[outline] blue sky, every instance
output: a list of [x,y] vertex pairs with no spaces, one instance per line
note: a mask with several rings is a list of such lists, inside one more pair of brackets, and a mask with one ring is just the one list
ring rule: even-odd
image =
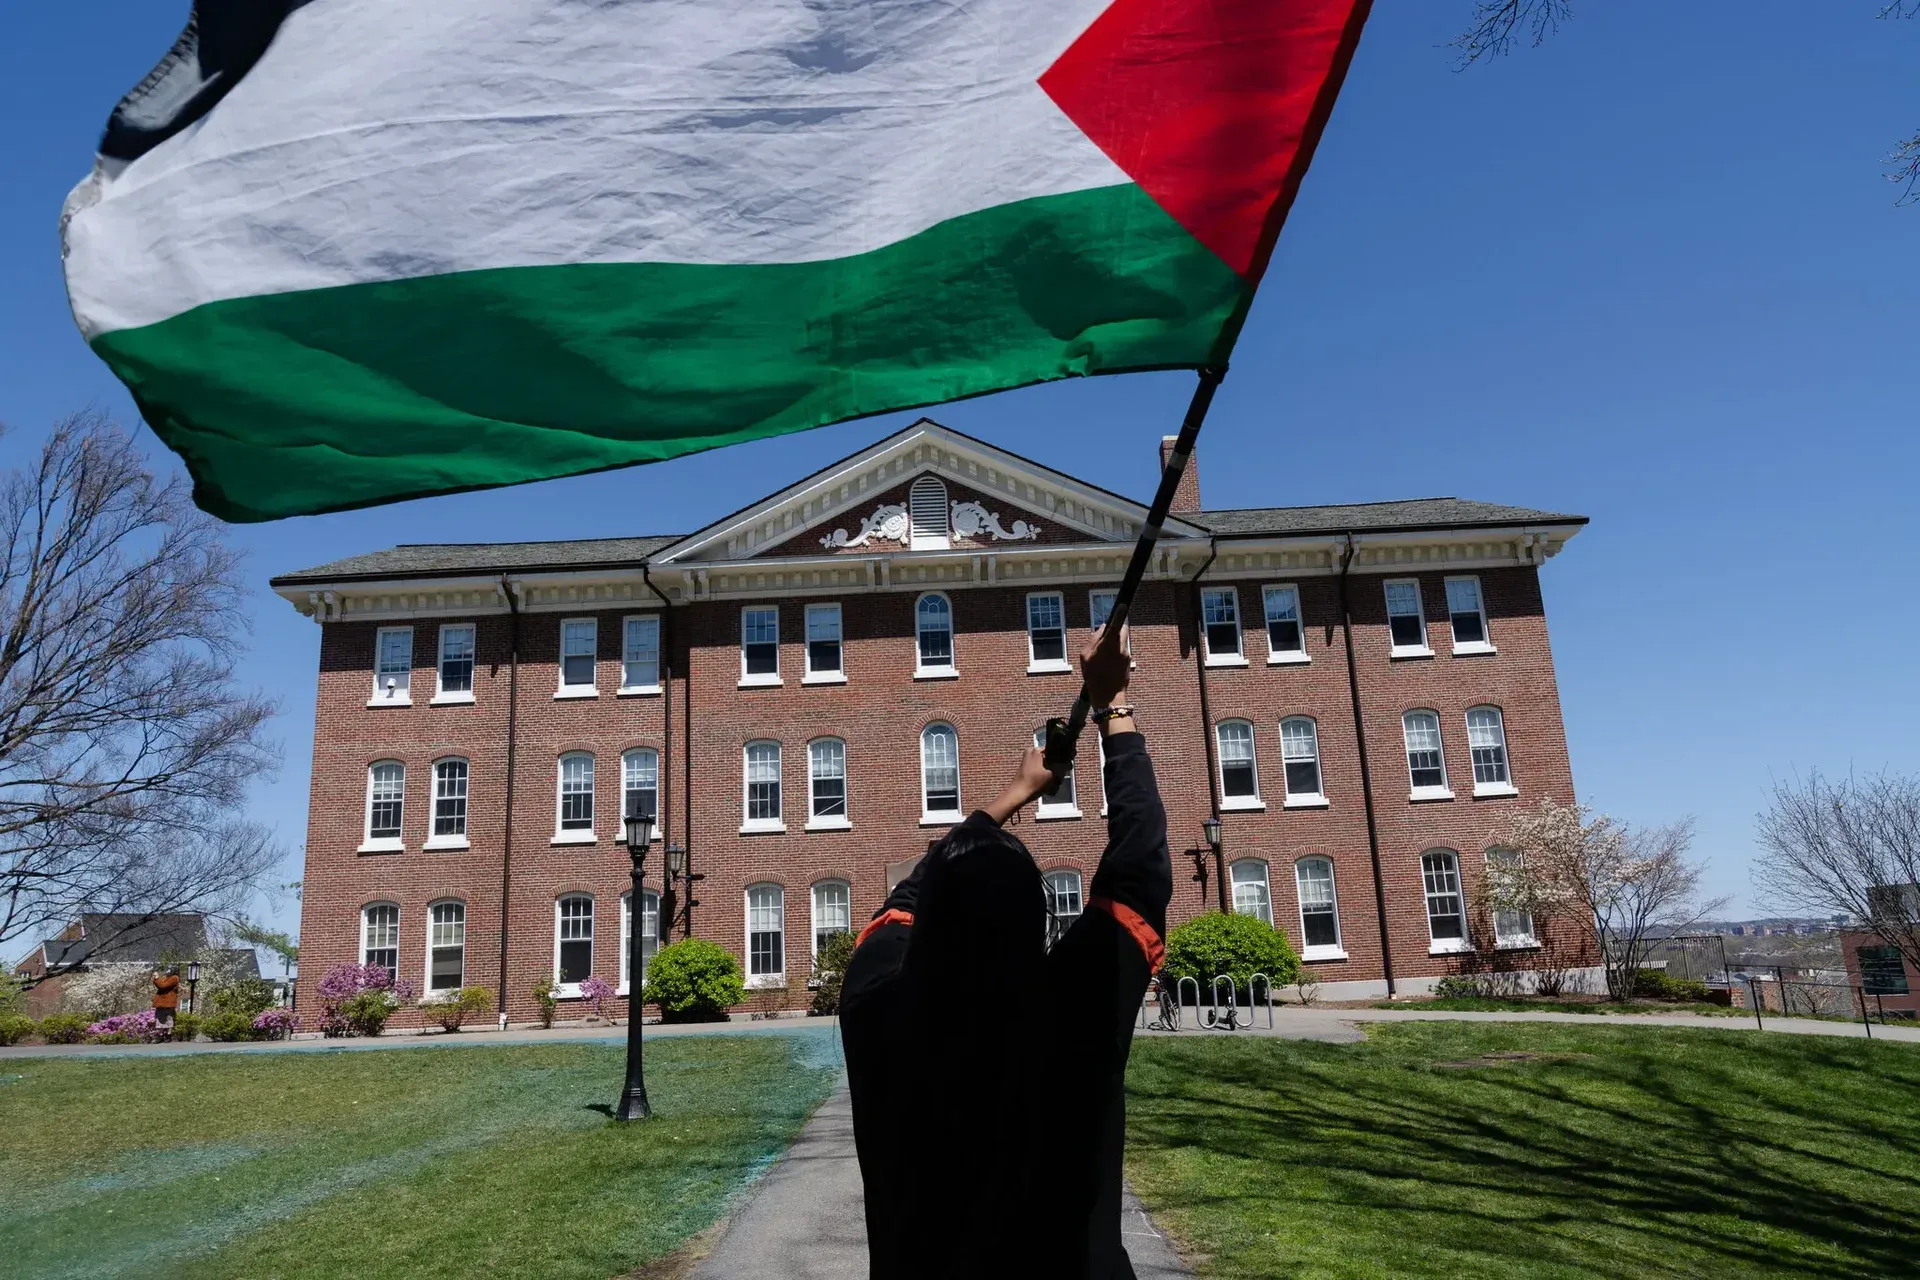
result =
[[[1772,779],[1801,771],[1920,767],[1910,720],[1920,686],[1910,645],[1920,631],[1911,549],[1919,529],[1912,352],[1920,320],[1920,206],[1898,209],[1881,159],[1920,122],[1920,22],[1874,21],[1878,0],[1681,4],[1634,0],[1588,6],[1546,46],[1458,74],[1445,44],[1466,20],[1471,0],[1381,0],[1202,440],[1202,482],[1208,506],[1338,502],[1449,494],[1584,513],[1594,522],[1543,574],[1576,780],[1582,799],[1632,821],[1695,815],[1713,889],[1747,912],[1754,819]],[[84,174],[109,108],[163,54],[186,16],[187,0],[93,0],[85,5],[25,6],[9,21],[10,66],[0,89],[0,372],[0,466],[15,466],[57,415],[97,405],[134,423],[130,401],[73,330],[61,283],[55,222],[64,193]],[[244,679],[280,700],[284,774],[257,787],[252,805],[296,854],[304,835],[318,629],[265,591],[269,574],[403,541],[584,537],[689,530],[899,426],[901,414],[630,471],[232,530],[256,589]],[[1036,388],[934,410],[937,419],[1126,493],[1151,494],[1157,437],[1177,424],[1191,376],[1145,375]],[[144,431],[158,466],[175,464]],[[291,925],[290,902],[264,912]]]

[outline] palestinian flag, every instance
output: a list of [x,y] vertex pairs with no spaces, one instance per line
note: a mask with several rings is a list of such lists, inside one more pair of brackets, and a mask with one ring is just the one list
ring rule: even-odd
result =
[[591,471],[1062,377],[1225,362],[1357,41],[1365,0],[202,0],[181,42],[112,115],[95,172],[71,195],[63,220],[69,297],[85,337],[133,392],[151,428],[188,462],[201,507],[231,520],[258,520]]

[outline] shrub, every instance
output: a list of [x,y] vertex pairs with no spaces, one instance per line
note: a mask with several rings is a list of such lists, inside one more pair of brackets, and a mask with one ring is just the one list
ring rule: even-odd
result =
[[344,1023],[347,1034],[369,1037],[375,1037],[381,1034],[387,1021],[398,1006],[397,1001],[390,991],[380,990],[362,991],[342,1001],[338,1007],[339,1018]]
[[1298,972],[1296,981],[1300,1004],[1304,1007],[1310,1007],[1316,1003],[1320,996],[1320,981],[1318,973],[1310,967],[1302,965]]
[[446,1033],[456,1032],[467,1018],[486,1012],[492,1005],[492,995],[490,989],[480,986],[468,986],[442,993],[438,997],[422,1001],[419,1006],[426,1015],[438,1023]]
[[37,1025],[33,1019],[17,1013],[0,1013],[0,1046],[9,1046],[19,1043],[37,1030]]
[[659,1004],[665,1022],[721,1021],[728,1009],[745,1001],[746,995],[738,960],[723,948],[705,939],[690,938],[661,949],[649,964],[642,1002]]
[[245,977],[233,981],[211,992],[208,998],[210,1010],[215,1013],[236,1013],[244,1015],[250,1019],[276,1003],[275,985],[258,977]]
[[169,1039],[171,1032],[159,1024],[153,1009],[149,1008],[136,1013],[111,1015],[88,1026],[86,1030],[87,1039],[95,1043],[112,1044],[153,1043]]
[[88,1019],[78,1014],[70,1013],[56,1013],[41,1019],[39,1025],[39,1033],[48,1044],[78,1044],[85,1040],[89,1023]]
[[331,967],[316,986],[322,1003],[321,1031],[328,1037],[355,1035],[378,1036],[393,1012],[414,999],[414,987],[408,982],[395,983],[391,974],[383,966],[340,963]]
[[615,996],[617,990],[613,985],[597,975],[590,975],[580,985],[580,994],[592,1002],[595,1018],[604,1017],[604,1004]]
[[1431,994],[1438,999],[1461,999],[1480,998],[1488,994],[1481,980],[1473,975],[1461,974],[1444,975],[1435,985]]
[[172,1030],[172,1039],[178,1042],[191,1042],[201,1030],[202,1015],[188,1012],[181,1012],[176,1014]]
[[252,1020],[252,1028],[258,1038],[273,1040],[290,1039],[292,1033],[299,1029],[299,1017],[290,1010],[279,1007],[272,1007],[257,1013]]
[[538,1008],[538,1017],[542,1028],[551,1028],[556,1014],[558,984],[553,977],[544,977],[533,984],[532,992]]
[[1706,1002],[1709,998],[1708,990],[1703,981],[1675,977],[1656,969],[1640,968],[1635,973],[1632,994],[1637,997],[1673,1002]]
[[11,973],[0,969],[0,1016],[11,1015],[25,1016],[26,1011],[26,990],[23,980]]
[[845,973],[854,952],[857,935],[847,930],[832,934],[820,948],[814,961],[812,975],[813,993],[810,1012],[816,1015],[829,1015],[837,1013]]
[[1276,988],[1294,983],[1301,963],[1283,933],[1254,916],[1213,912],[1199,916],[1173,929],[1167,937],[1164,979],[1173,983],[1184,977],[1194,977],[1200,984],[1203,1000],[1211,1000],[1211,982],[1218,974],[1231,977],[1242,996],[1248,995],[1248,981],[1255,972],[1265,974]]
[[211,1039],[220,1042],[243,1042],[263,1038],[254,1028],[252,1016],[237,1012],[223,1012],[206,1015],[200,1021],[200,1030]]

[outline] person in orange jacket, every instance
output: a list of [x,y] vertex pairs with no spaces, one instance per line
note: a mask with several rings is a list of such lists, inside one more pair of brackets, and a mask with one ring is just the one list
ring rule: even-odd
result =
[[180,976],[178,966],[168,966],[155,972],[152,978],[154,993],[152,1005],[157,1023],[161,1026],[169,1029],[173,1026],[179,1001]]

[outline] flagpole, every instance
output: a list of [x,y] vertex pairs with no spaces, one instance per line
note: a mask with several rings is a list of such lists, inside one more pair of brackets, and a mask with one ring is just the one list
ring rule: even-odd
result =
[[[1160,484],[1105,624],[1111,630],[1125,625],[1136,590],[1142,579],[1216,391],[1227,371],[1226,364],[1202,366],[1198,371],[1199,380],[1165,464]],[[1091,708],[1084,683],[1066,718],[1051,718],[1047,726],[1045,759],[1057,774],[1072,766],[1077,750],[1077,743]]]

